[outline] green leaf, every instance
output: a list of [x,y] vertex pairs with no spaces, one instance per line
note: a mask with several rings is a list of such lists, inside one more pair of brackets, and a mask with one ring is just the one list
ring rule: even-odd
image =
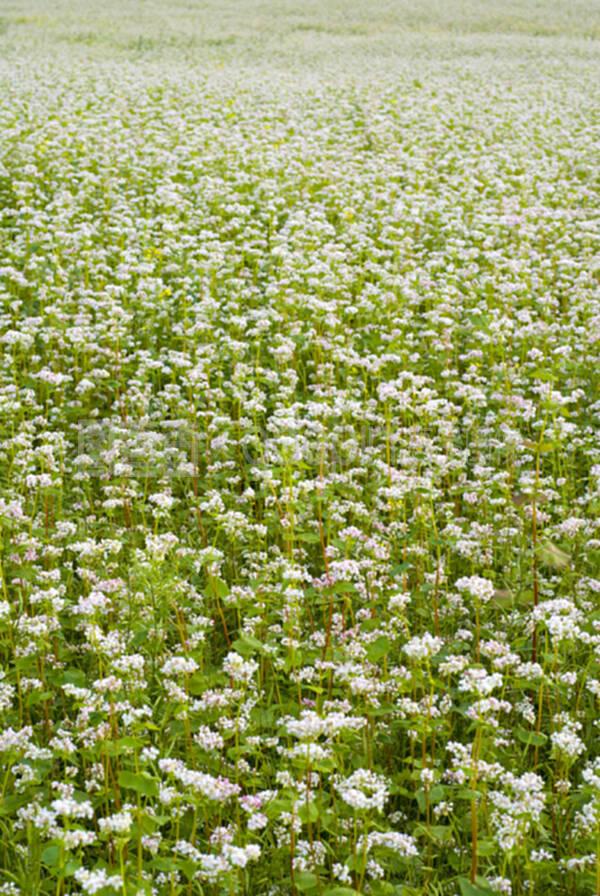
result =
[[42,862],[49,868],[54,868],[58,866],[60,859],[60,846],[53,844],[44,849],[41,855]]
[[447,789],[444,785],[436,784],[431,788],[429,796],[430,801],[431,805],[434,805],[445,799],[447,793]]
[[366,651],[368,659],[372,662],[377,662],[389,653],[392,646],[390,639],[384,636],[381,636],[368,646]]
[[403,896],[407,892],[398,885],[396,885],[388,881],[377,880],[369,883],[369,892],[374,896]]
[[293,804],[292,800],[288,798],[282,798],[269,801],[265,809],[265,813],[269,818],[274,819],[278,818],[280,814],[290,812]]
[[36,690],[27,695],[26,704],[30,707],[46,701],[54,696],[54,692],[50,691],[40,691]]
[[341,886],[338,886],[325,890],[323,896],[355,896],[359,891],[355,890],[351,888]]
[[304,871],[295,873],[295,881],[296,889],[302,893],[317,889],[318,885],[318,876],[312,872]]
[[0,816],[12,815],[20,808],[28,802],[27,797],[23,795],[13,794],[9,794],[3,797],[0,797]]
[[332,586],[332,590],[337,594],[353,594],[356,590],[356,586],[350,582],[341,581],[336,583]]
[[185,875],[188,881],[192,880],[197,870],[197,864],[191,859],[179,859],[179,865],[181,869]]
[[74,875],[77,870],[82,867],[82,863],[76,858],[71,858],[67,860],[64,869],[64,873],[66,877],[70,877]]
[[528,745],[542,746],[546,743],[548,739],[546,735],[527,730],[521,727],[518,727],[515,732],[518,739],[522,742]]
[[367,862],[367,857],[362,850],[360,852],[349,857],[346,862],[346,867],[354,873],[355,877],[361,878],[365,874]]
[[169,873],[170,872],[177,871],[179,867],[177,862],[173,859],[159,856],[153,859],[151,863],[152,868],[161,871]]
[[82,688],[86,687],[87,682],[85,673],[81,669],[73,668],[69,668],[64,671],[62,678],[62,683],[71,685]]
[[143,740],[139,738],[131,736],[128,736],[114,741],[110,741],[106,743],[105,748],[106,754],[112,757],[125,755],[131,753],[136,749],[143,745]]
[[318,533],[297,533],[295,536],[296,539],[302,541],[306,543],[316,543],[320,542],[320,537]]
[[491,889],[486,885],[481,885],[482,881],[482,878],[477,878],[478,882],[477,884],[471,883],[467,878],[459,878],[459,884],[462,896],[487,896],[491,893]]
[[201,672],[195,672],[190,678],[187,683],[187,688],[189,693],[194,696],[199,696],[204,693],[208,686],[207,682],[207,678],[205,674]]
[[222,579],[218,577],[211,577],[210,582],[211,586],[214,590],[218,598],[222,598],[227,597],[229,593],[229,587],[226,582]]
[[233,642],[232,647],[233,649],[242,655],[247,656],[256,653],[264,653],[264,644],[256,638],[247,634],[243,634],[240,638]]
[[118,777],[119,786],[133,790],[147,797],[157,796],[159,791],[158,783],[147,775],[143,773],[138,774],[130,771],[121,771]]
[[319,809],[317,805],[313,800],[309,802],[305,802],[300,805],[298,809],[298,818],[304,823],[315,823],[319,817]]
[[438,825],[428,826],[424,824],[420,824],[415,827],[413,833],[418,837],[425,837],[436,840],[446,842],[450,841],[452,837],[452,829],[450,825]]
[[452,829],[450,825],[433,825],[429,829],[434,838],[438,840],[444,842],[449,842],[452,838]]

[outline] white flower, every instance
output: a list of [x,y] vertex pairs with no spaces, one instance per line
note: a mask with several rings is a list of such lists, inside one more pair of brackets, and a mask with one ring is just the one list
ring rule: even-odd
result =
[[347,778],[338,778],[335,782],[335,786],[342,799],[350,806],[357,810],[375,809],[382,812],[388,799],[388,789],[386,779],[380,775],[366,769],[359,769]]
[[257,812],[249,816],[247,823],[248,830],[257,831],[263,830],[267,826],[268,822],[268,818],[265,814],[260,812]]
[[80,867],[74,874],[75,879],[82,889],[85,894],[95,894],[105,888],[111,887],[115,889],[121,889],[123,884],[122,879],[119,875],[114,874],[110,875],[104,869],[92,871]]
[[458,687],[459,691],[464,691],[473,693],[483,696],[491,694],[493,690],[502,687],[503,681],[503,676],[499,673],[488,673],[485,669],[479,668],[471,668],[466,669],[459,680]]
[[70,797],[64,797],[52,801],[51,806],[52,810],[58,815],[69,818],[93,818],[94,814],[92,804],[88,801],[77,801]]
[[133,823],[133,818],[131,812],[127,810],[123,810],[110,816],[98,819],[98,825],[101,831],[105,833],[110,833],[123,834],[128,833]]
[[510,853],[523,843],[533,824],[539,821],[546,799],[543,789],[543,780],[535,773],[527,772],[519,777],[507,772],[502,777],[503,790],[492,790],[489,795],[490,801],[494,807],[491,817],[491,822],[496,840],[503,851]]
[[180,656],[172,657],[163,663],[161,670],[162,673],[167,676],[191,674],[198,669],[198,665],[193,658]]
[[408,643],[404,645],[404,651],[412,660],[419,660],[432,657],[442,649],[444,643],[442,637],[434,636],[427,632],[421,636],[416,636],[410,639]]
[[217,802],[226,802],[240,792],[240,786],[223,777],[214,777],[209,774],[196,770],[189,769],[180,759],[161,759],[158,766],[164,774],[170,774],[184,786],[209,800]]
[[[405,858],[416,857],[418,854],[418,848],[415,840],[412,836],[395,831],[381,832],[372,831],[367,836],[367,851],[378,847],[390,850]],[[363,851],[365,844],[364,838],[360,837],[357,846],[359,852]]]
[[455,584],[457,590],[462,591],[482,603],[487,603],[494,597],[495,588],[492,582],[480,576],[474,575],[469,577],[464,577],[457,580]]
[[585,744],[577,734],[577,730],[581,727],[580,723],[572,722],[568,721],[561,729],[549,735],[555,752],[563,755],[572,760],[575,759],[585,751]]
[[225,658],[223,662],[223,670],[235,681],[249,684],[252,680],[259,667],[258,663],[253,660],[244,660],[237,652],[230,651]]
[[257,861],[260,856],[261,850],[259,844],[250,844],[245,847],[240,847],[228,844],[223,845],[223,855],[231,867],[238,868],[245,868],[251,862]]

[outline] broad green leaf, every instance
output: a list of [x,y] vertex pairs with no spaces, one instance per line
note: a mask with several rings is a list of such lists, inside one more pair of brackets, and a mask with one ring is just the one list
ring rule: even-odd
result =
[[298,808],[298,816],[303,823],[315,823],[319,817],[319,809],[317,805],[314,801],[302,803]]
[[332,590],[337,594],[353,594],[356,590],[356,586],[350,582],[341,581],[334,584]]
[[452,838],[452,828],[448,825],[435,825],[430,827],[430,831],[434,838],[438,840],[444,842],[449,842]]
[[489,896],[491,889],[486,886],[484,887],[478,884],[471,883],[467,878],[459,878],[459,884],[462,896]]
[[431,789],[429,795],[430,804],[434,805],[443,800],[447,793],[447,789],[444,785],[440,784],[435,784]]
[[297,890],[303,893],[308,893],[313,890],[316,890],[318,886],[318,876],[312,872],[302,871],[295,874],[294,882]]
[[230,589],[226,582],[222,579],[218,577],[211,577],[210,582],[211,586],[214,590],[218,598],[223,598],[228,596]]
[[173,859],[159,856],[153,859],[151,863],[152,867],[158,871],[169,872],[177,871],[179,869],[179,865],[177,861]]
[[389,653],[392,646],[390,639],[382,635],[367,647],[367,656],[370,661],[376,663]]
[[529,731],[521,727],[518,727],[515,732],[518,739],[522,742],[529,745],[541,746],[545,744],[548,740],[547,736],[542,733],[538,733],[531,731]]
[[242,634],[232,645],[233,649],[242,655],[248,656],[258,652],[259,653],[264,653],[264,644],[256,638],[246,634]]
[[118,780],[120,786],[129,789],[133,790],[145,796],[151,797],[158,795],[159,789],[157,781],[151,778],[144,773],[136,773],[124,770],[119,773]]
[[323,896],[355,896],[359,891],[354,889],[342,886],[335,886],[324,891]]
[[320,537],[318,533],[297,533],[295,536],[296,539],[302,541],[306,543],[320,543]]
[[60,855],[60,848],[56,843],[48,846],[42,851],[41,858],[42,862],[49,868],[54,868],[59,865]]
[[77,687],[84,688],[87,682],[86,676],[82,669],[70,668],[64,671],[62,678],[63,684],[69,684]]

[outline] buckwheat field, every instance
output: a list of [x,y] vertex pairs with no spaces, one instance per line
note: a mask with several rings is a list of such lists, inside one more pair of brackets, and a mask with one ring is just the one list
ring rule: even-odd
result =
[[598,293],[600,9],[595,0],[396,2],[157,0],[0,0],[0,896],[596,896],[600,893],[600,297]]

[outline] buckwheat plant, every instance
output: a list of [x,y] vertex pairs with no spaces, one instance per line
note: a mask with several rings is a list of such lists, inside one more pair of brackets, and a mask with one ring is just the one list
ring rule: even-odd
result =
[[0,0],[0,896],[559,896],[600,896],[600,362],[598,279],[598,6],[591,0],[355,3],[247,0],[243,2]]

